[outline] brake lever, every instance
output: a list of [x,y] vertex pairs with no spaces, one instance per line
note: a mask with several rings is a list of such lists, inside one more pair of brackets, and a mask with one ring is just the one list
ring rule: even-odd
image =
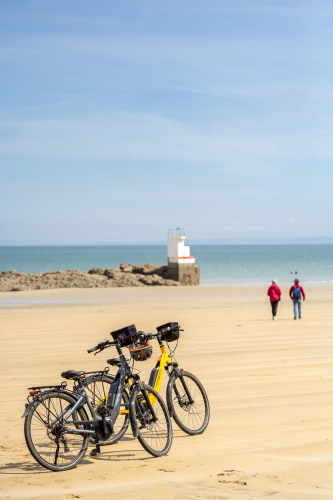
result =
[[106,346],[105,343],[103,346],[103,344],[99,346],[99,350],[96,351],[94,355],[95,356],[107,347]]

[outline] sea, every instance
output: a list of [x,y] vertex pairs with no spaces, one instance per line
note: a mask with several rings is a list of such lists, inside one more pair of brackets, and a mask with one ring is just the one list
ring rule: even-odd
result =
[[[191,245],[191,253],[196,259],[196,263],[200,268],[200,286],[268,286],[273,278],[282,286],[289,284],[297,277],[303,285],[333,285],[333,244],[243,244],[239,245],[227,244]],[[158,265],[167,265],[167,245],[112,245],[106,246],[10,246],[0,247],[0,272],[11,270],[15,270],[26,273],[42,273],[50,271],[72,269],[86,271],[94,267],[109,268],[114,268],[125,262],[135,265],[150,263]]]

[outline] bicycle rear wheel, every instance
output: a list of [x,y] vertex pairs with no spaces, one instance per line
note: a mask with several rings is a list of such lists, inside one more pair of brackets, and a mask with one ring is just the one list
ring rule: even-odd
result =
[[179,427],[185,432],[191,435],[202,434],[209,424],[210,412],[209,401],[205,390],[203,386],[196,376],[189,372],[182,370],[183,381],[177,372],[171,375],[167,388],[167,402],[170,413]]
[[153,407],[157,420],[155,421],[144,396],[143,392],[138,389],[134,389],[130,398],[130,416],[131,420],[138,429],[138,440],[147,452],[154,456],[159,457],[167,454],[170,449],[172,442],[172,426],[170,417],[167,409],[160,395],[152,387],[145,385],[146,390]]
[[[110,388],[111,385],[114,380],[114,377],[107,375],[98,374],[88,377],[84,383],[86,393],[89,398],[96,413],[98,414],[98,408],[101,406],[106,407]],[[109,440],[98,443],[101,445],[109,445],[113,444],[122,438],[128,429],[129,423],[129,413],[128,408],[129,398],[127,392],[123,391],[120,411],[113,428],[113,434]],[[92,438],[94,443],[96,443],[96,439]]]
[[69,430],[85,428],[84,424],[80,424],[80,421],[87,420],[87,415],[85,410],[81,407],[74,411],[72,415],[68,417],[69,413],[77,401],[69,395],[62,392],[52,391],[44,394],[37,398],[25,419],[24,432],[27,446],[30,452],[37,462],[48,469],[55,471],[62,471],[74,468],[82,459],[87,451],[88,443],[88,435],[71,434]]

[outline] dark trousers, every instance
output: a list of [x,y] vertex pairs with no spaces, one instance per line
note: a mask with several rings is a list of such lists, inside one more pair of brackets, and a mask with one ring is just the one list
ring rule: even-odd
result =
[[278,301],[279,303],[278,299],[277,301],[273,301],[271,302],[272,312],[272,316],[275,317],[277,313]]

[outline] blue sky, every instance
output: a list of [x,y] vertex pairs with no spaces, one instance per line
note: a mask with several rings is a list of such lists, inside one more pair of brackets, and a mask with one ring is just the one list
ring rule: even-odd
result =
[[308,238],[333,237],[332,165],[333,155],[333,60],[333,3],[329,1],[232,0],[99,0],[31,0],[10,2],[0,0],[0,187],[0,245],[41,244],[104,244],[165,241],[168,228],[182,226],[192,241],[235,238]]

